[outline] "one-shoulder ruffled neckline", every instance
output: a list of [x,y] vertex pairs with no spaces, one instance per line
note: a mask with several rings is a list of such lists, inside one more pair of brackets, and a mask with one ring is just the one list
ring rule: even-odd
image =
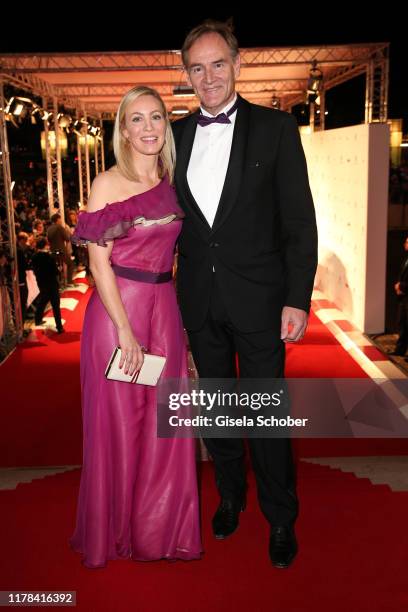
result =
[[[125,236],[131,227],[150,220],[155,221],[163,220],[170,216],[174,215],[174,219],[181,219],[185,216],[177,201],[174,188],[165,177],[158,184],[142,193],[134,194],[123,200],[107,203],[104,207],[92,212],[80,211],[77,225],[71,239],[73,243],[79,245],[94,242],[101,246],[107,246],[107,242]],[[168,186],[168,190],[155,194],[161,186]],[[149,223],[145,225],[153,225]]]
[[[131,200],[139,198],[142,196],[149,194],[161,186],[166,182],[166,177],[163,177],[158,184],[154,186],[145,191],[138,193],[132,195],[125,199],[106,203],[105,206],[116,206],[127,203]],[[96,213],[104,209],[99,209],[95,211],[83,211],[89,214]]]

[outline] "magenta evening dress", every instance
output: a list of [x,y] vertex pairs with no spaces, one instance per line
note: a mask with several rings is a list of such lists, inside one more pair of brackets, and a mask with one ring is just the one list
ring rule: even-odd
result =
[[[83,464],[78,501],[76,527],[70,541],[71,548],[83,555],[82,563],[89,568],[104,567],[108,560],[126,558],[135,560],[182,559],[187,560],[200,558],[201,550],[194,439],[157,439],[156,388],[105,379],[104,372],[109,358],[118,341],[116,330],[95,288],[86,309],[81,339],[81,375],[83,430]],[[159,184],[146,192],[108,205],[103,209],[91,213],[81,212],[72,241],[77,244],[95,242],[103,246],[108,239],[114,241],[111,259],[121,297],[136,339],[152,353],[166,356],[167,361],[161,378],[187,378],[187,357],[183,328],[173,284],[169,278],[173,263],[175,244],[181,228],[183,213],[179,207],[173,187],[165,177]],[[172,214],[176,215],[172,222],[147,224],[143,220],[161,220]]]

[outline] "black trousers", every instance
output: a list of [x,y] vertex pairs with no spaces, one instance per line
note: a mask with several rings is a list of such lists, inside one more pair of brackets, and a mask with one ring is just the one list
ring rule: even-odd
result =
[[41,323],[45,308],[49,301],[51,304],[56,325],[58,330],[62,329],[61,313],[60,308],[60,297],[58,285],[47,285],[39,287],[40,291],[38,298],[37,306],[35,316],[35,321],[36,325],[40,325]]
[[[241,378],[274,378],[283,377],[284,369],[285,346],[280,337],[280,317],[274,328],[260,332],[246,333],[241,332],[233,326],[224,305],[214,272],[214,278],[208,315],[204,325],[199,331],[188,331],[190,346],[199,376],[203,378],[236,378],[236,353],[239,361],[239,374]],[[248,443],[257,484],[258,499],[262,512],[271,525],[293,525],[298,513],[298,501],[296,493],[296,477],[290,438],[277,438],[261,439],[249,438]],[[244,497],[246,488],[245,463],[245,447],[242,439],[230,438],[205,438],[204,442],[214,461],[217,488],[222,497],[240,501]]]
[[65,253],[64,256],[64,263],[66,266],[66,280],[67,284],[72,284],[73,282],[74,263],[69,253]]

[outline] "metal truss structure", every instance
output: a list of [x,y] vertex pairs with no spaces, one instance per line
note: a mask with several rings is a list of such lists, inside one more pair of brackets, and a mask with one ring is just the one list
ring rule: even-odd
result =
[[[38,55],[16,54],[0,56],[0,71],[10,76],[23,87],[42,92],[41,95],[55,95],[68,106],[85,108],[88,115],[99,117],[111,118],[121,98],[126,91],[137,84],[145,84],[156,88],[164,99],[169,110],[180,105],[190,110],[197,106],[197,98],[181,98],[174,96],[174,88],[185,82],[180,51],[170,51],[37,54]],[[241,49],[241,74],[237,86],[238,91],[251,102],[269,106],[273,95],[279,97],[282,110],[289,110],[304,99],[311,65],[314,61],[322,72],[325,91],[361,74],[367,74],[366,103],[366,122],[387,120],[388,61],[389,43],[367,43],[349,45]]]
[[[63,224],[65,223],[64,202],[62,174],[61,149],[59,141],[61,134],[56,122],[54,122],[55,146],[51,148],[49,138],[49,127],[48,122],[45,118],[43,121],[45,135],[46,153],[47,181],[47,188],[50,216],[57,211],[61,214]],[[53,118],[58,116],[58,98],[54,96],[50,99],[43,98],[43,102],[44,108],[53,114]]]
[[[1,147],[0,154],[0,248],[6,253],[7,263],[0,276],[0,323],[1,331],[0,338],[2,354],[8,353],[22,337],[23,327],[20,300],[17,260],[17,250],[14,219],[14,209],[12,197],[10,165],[6,123],[3,111],[0,111],[0,143]],[[4,89],[0,80],[0,107],[2,110],[5,106]]]
[[[126,91],[138,84],[148,85],[158,90],[170,112],[179,110],[190,112],[199,105],[195,97],[177,97],[174,91],[186,81],[179,50],[151,52],[132,52],[9,54],[0,55],[0,132],[1,140],[0,163],[0,242],[14,259],[12,263],[11,282],[8,291],[11,303],[9,320],[15,343],[23,336],[16,263],[14,219],[11,190],[11,177],[5,116],[4,83],[42,98],[44,107],[57,116],[59,107],[72,110],[72,116],[97,122],[101,128],[104,119],[113,119],[120,100]],[[320,95],[320,106],[310,104],[311,129],[324,129],[325,92],[332,88],[360,75],[366,75],[365,122],[387,122],[388,98],[389,42],[348,45],[241,49],[241,73],[237,83],[237,91],[251,102],[270,107],[272,99],[278,98],[281,110],[290,111],[296,105],[305,101],[307,86],[311,68],[315,64],[322,73],[323,85]],[[83,205],[87,202],[92,177],[104,169],[103,135],[94,137],[85,134],[77,137],[78,173],[80,200]],[[56,148],[52,150],[46,136],[46,158],[49,207],[50,213],[58,210],[63,216],[64,208],[59,134],[56,128]],[[44,120],[44,130],[47,136],[49,127]]]

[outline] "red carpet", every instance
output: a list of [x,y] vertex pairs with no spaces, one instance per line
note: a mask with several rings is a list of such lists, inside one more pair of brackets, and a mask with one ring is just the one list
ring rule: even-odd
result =
[[[302,341],[294,345],[287,346],[286,357],[286,376],[296,378],[327,378],[331,377],[344,378],[366,378],[367,375],[338,342],[333,335],[311,310],[307,332]],[[293,447],[297,457],[337,456],[399,455],[404,455],[408,453],[408,439],[361,439],[336,439],[293,439]],[[324,305],[320,299],[320,306]]]
[[[84,312],[91,290],[85,295],[73,291],[64,293],[64,297],[74,297],[80,300],[74,311],[62,310],[66,333],[60,336],[52,332],[35,331],[40,342],[23,342],[0,368],[1,397],[4,404],[0,434],[0,467],[81,464],[82,457],[79,358],[80,334]],[[366,377],[365,373],[336,340],[312,311],[307,334],[300,344],[287,346],[286,372],[289,377]],[[299,440],[294,441],[295,452],[300,456],[368,455],[403,454],[408,453],[408,444],[406,440],[359,439]]]
[[[92,612],[128,611],[151,612],[158,610],[189,612],[245,611],[330,612],[351,611],[390,612],[408,609],[406,570],[408,563],[408,534],[404,527],[408,511],[408,493],[394,493],[386,485],[372,485],[368,480],[325,467],[300,462],[298,471],[300,510],[297,532],[300,550],[298,558],[289,570],[272,569],[268,556],[268,527],[258,508],[253,473],[249,474],[249,500],[237,534],[224,542],[216,541],[211,535],[210,520],[218,501],[211,464],[202,464],[202,524],[205,555],[201,561],[169,563],[136,563],[129,560],[110,562],[105,570],[87,570],[80,563],[80,556],[68,547],[68,539],[73,531],[80,470],[19,485],[15,491],[0,491],[0,510],[2,554],[0,564],[0,590],[76,590],[77,609]],[[79,350],[80,328],[88,295],[73,293],[80,301],[74,312],[64,311],[66,335],[37,332],[40,342],[23,342],[0,369],[0,379],[3,404],[0,437],[0,466],[60,465],[81,463],[81,420],[79,374]],[[287,375],[293,377],[366,376],[312,312],[308,333],[300,345],[287,347]],[[400,454],[408,452],[406,440],[294,440],[297,456],[377,454]]]
[[62,309],[62,318],[66,320],[64,334],[60,335],[51,331],[35,330],[33,333],[38,342],[28,340],[17,346],[13,354],[0,367],[0,381],[2,406],[2,420],[0,434],[0,467],[15,466],[80,464],[82,455],[79,364],[80,333],[84,313],[91,291],[84,295],[78,292],[64,292],[64,297],[74,297],[80,301],[74,311]]
[[236,611],[342,612],[346,610],[364,612],[390,612],[407,609],[408,601],[406,570],[408,566],[408,535],[405,526],[408,509],[408,493],[394,493],[386,486],[371,485],[369,481],[325,467],[301,463],[299,473],[300,518],[297,525],[300,553],[294,565],[288,570],[275,570],[270,564],[267,551],[268,527],[257,506],[254,482],[251,474],[248,509],[242,514],[240,527],[236,534],[224,542],[216,541],[210,533],[210,519],[217,502],[210,464],[202,465],[202,519],[205,554],[201,561],[169,563],[165,561],[146,563],[127,560],[112,562],[105,569],[89,570],[80,565],[80,556],[69,549],[67,544],[74,522],[79,470],[21,485],[14,491],[0,492],[0,509],[2,553],[0,564],[0,590],[76,590],[78,609],[90,612],[131,611],[144,612]]

